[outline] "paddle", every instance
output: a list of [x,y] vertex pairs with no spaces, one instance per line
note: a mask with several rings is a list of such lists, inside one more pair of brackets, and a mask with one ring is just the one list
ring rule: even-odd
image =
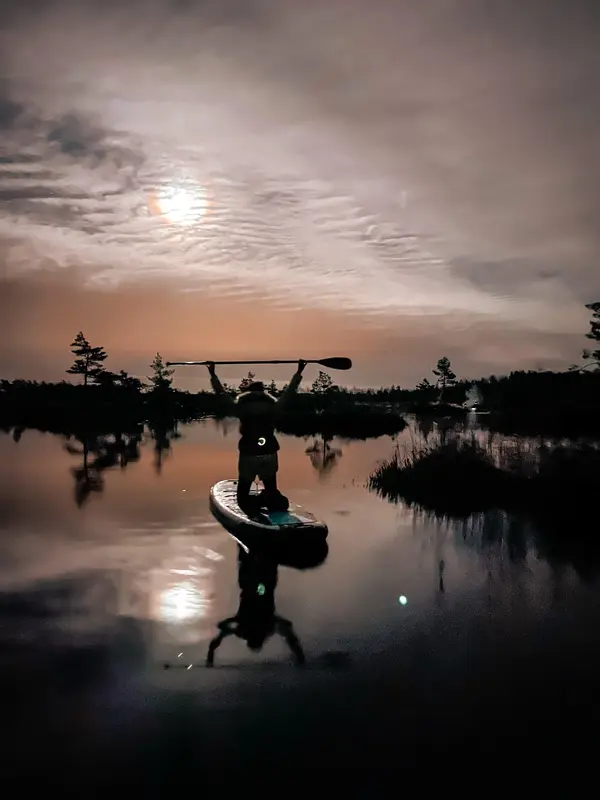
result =
[[[348,370],[352,368],[352,363],[351,359],[342,357],[335,357],[316,360],[304,359],[307,363],[315,363],[326,367],[330,369],[341,370]],[[294,360],[263,360],[251,361],[247,360],[239,361],[220,361],[212,362],[216,365],[269,364],[296,364],[298,359]],[[201,365],[205,366],[210,362],[206,361],[167,361],[165,366],[186,366]]]

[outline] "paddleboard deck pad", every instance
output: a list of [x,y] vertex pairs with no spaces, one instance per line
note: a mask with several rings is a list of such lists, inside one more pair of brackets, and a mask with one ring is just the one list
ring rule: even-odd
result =
[[[229,532],[235,535],[239,532],[258,540],[275,542],[284,540],[319,539],[325,539],[328,533],[327,525],[312,514],[299,506],[291,504],[287,511],[269,511],[265,507],[251,517],[239,507],[237,500],[237,480],[230,479],[219,482],[210,488],[210,507],[213,514]],[[259,495],[258,491],[253,485],[250,495]]]

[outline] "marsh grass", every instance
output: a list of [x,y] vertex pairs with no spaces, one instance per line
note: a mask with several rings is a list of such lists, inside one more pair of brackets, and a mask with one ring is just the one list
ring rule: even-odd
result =
[[595,498],[600,497],[600,448],[594,444],[554,443],[536,441],[450,433],[424,441],[413,437],[407,442],[397,446],[390,458],[380,463],[367,480],[369,488],[391,500],[401,500],[434,512],[459,517],[494,508],[543,514],[564,510],[584,512],[595,504]]

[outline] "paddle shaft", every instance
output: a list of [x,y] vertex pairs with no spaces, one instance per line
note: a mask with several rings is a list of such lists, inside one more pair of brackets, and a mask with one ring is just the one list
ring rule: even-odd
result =
[[[271,364],[297,364],[299,359],[294,360],[252,360],[230,361],[216,361],[212,362],[204,361],[167,361],[165,366],[205,366],[209,363],[213,363],[216,365],[248,365]],[[333,358],[331,359],[302,359],[307,363],[313,363],[323,365],[333,369],[349,369],[351,365],[350,359],[341,359]]]

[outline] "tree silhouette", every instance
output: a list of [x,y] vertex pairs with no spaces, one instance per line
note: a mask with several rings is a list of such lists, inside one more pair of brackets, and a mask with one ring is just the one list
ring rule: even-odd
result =
[[452,370],[450,361],[447,357],[443,357],[438,360],[436,369],[432,370],[433,373],[437,378],[436,386],[440,389],[440,402],[444,394],[446,387],[454,385],[457,381],[456,375]]
[[95,382],[99,385],[106,388],[112,388],[119,387],[138,392],[145,388],[145,384],[139,379],[130,375],[122,369],[118,374],[107,370],[104,370],[96,377]]
[[139,379],[133,376],[130,376],[125,370],[121,370],[118,374],[118,381],[119,385],[125,388],[129,389],[133,391],[141,391],[145,388],[145,384]]
[[163,393],[170,391],[172,386],[172,377],[174,370],[167,369],[161,356],[158,351],[150,366],[153,372],[149,378],[151,391]]
[[250,385],[254,382],[255,378],[255,373],[249,371],[246,377],[242,379],[239,385],[239,392],[243,392],[247,391]]
[[585,306],[594,313],[590,322],[590,332],[586,334],[586,338],[593,340],[598,344],[597,350],[584,350],[582,355],[584,359],[590,362],[586,367],[593,367],[595,371],[600,371],[600,302],[594,302]]
[[416,386],[416,390],[417,390],[419,394],[417,402],[422,403],[427,403],[432,400],[435,395],[435,387],[427,378],[423,378]]
[[71,344],[71,351],[76,357],[72,366],[65,371],[69,374],[76,375],[82,375],[84,384],[87,386],[90,380],[97,382],[104,371],[103,364],[107,357],[107,354],[102,347],[92,347],[81,330]]
[[269,383],[267,387],[267,391],[271,394],[274,395],[278,394],[278,391],[277,386],[274,379],[272,379],[270,383]]
[[115,373],[108,370],[103,370],[96,378],[95,383],[103,388],[111,389],[118,385],[119,376]]
[[331,390],[333,385],[333,381],[329,375],[323,371],[319,371],[317,379],[312,383],[311,390],[312,394],[324,394]]

